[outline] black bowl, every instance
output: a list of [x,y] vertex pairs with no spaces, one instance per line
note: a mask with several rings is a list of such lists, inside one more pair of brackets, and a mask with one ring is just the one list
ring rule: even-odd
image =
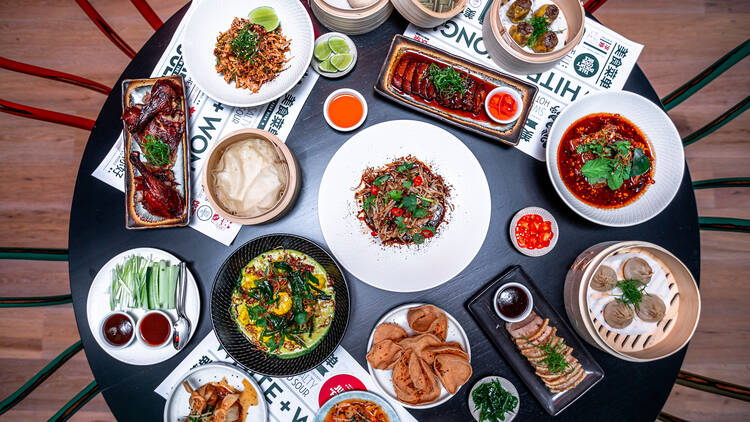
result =
[[[306,372],[323,363],[326,358],[332,354],[343,338],[349,319],[349,295],[347,283],[338,264],[330,254],[313,242],[299,236],[287,234],[272,234],[256,238],[244,244],[229,256],[219,270],[215,278],[211,295],[211,319],[220,344],[233,359],[250,371],[269,376],[291,376]],[[333,320],[326,336],[316,348],[302,356],[289,359],[282,359],[258,350],[245,338],[230,315],[231,298],[239,275],[244,266],[258,255],[277,248],[292,249],[307,254],[319,263],[327,272],[333,282],[335,294],[335,311]]]

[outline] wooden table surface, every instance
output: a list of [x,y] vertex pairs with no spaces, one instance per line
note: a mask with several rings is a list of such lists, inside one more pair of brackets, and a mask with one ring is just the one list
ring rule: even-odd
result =
[[[0,232],[2,246],[66,246],[69,209],[77,167],[88,132],[0,114],[0,142],[4,152],[0,156],[0,171],[7,183],[2,202]],[[605,25],[646,46],[639,62],[659,93],[663,96],[745,39],[750,11],[747,4],[725,1],[712,2],[671,0],[658,2],[611,0],[596,13]],[[749,288],[739,275],[749,272],[750,237],[744,235],[706,232],[702,234],[702,272],[703,318],[686,357],[685,368],[706,375],[746,385],[750,380],[747,349],[750,344],[747,325]],[[73,3],[39,1],[3,2],[0,35],[2,56],[78,74],[112,85],[129,60],[107,41]],[[0,322],[0,395],[6,396],[78,337],[69,305],[47,309],[2,311]],[[702,142],[687,148],[688,162],[694,179],[746,175],[749,152],[746,142],[750,120],[746,114]],[[0,91],[7,100],[95,118],[104,98],[93,92],[1,70]],[[747,87],[750,62],[746,60],[670,114],[683,135],[695,130],[747,95],[736,87]],[[90,381],[91,376],[82,354],[78,356],[10,413],[21,420],[38,420],[51,414]],[[64,263],[1,262],[0,295],[56,294],[68,291],[67,269]],[[749,404],[676,387],[664,409],[687,419],[742,420],[750,411]],[[136,50],[152,31],[128,2],[93,1],[94,5]],[[700,191],[697,196],[701,214],[750,218],[750,199],[743,190]],[[108,420],[112,419],[100,395],[75,416],[74,420]],[[162,18],[168,17],[182,5],[174,0],[150,1]]]

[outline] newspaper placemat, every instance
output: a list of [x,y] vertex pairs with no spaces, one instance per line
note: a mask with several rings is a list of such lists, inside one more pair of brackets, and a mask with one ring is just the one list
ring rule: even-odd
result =
[[[194,1],[175,32],[174,36],[152,73],[151,77],[182,75],[186,83],[186,98],[189,109],[188,143],[190,148],[192,202],[190,206],[190,227],[226,245],[231,244],[242,226],[226,220],[213,210],[201,186],[201,173],[205,156],[215,142],[225,134],[238,129],[249,127],[263,129],[275,134],[285,141],[319,76],[310,67],[298,84],[283,96],[264,105],[245,108],[226,106],[211,99],[194,84],[182,56],[182,42],[186,25],[192,12],[200,1]],[[124,192],[124,176],[125,170],[123,137],[121,133],[113,147],[92,174],[96,178]]]
[[[269,420],[279,422],[312,421],[318,409],[330,398],[342,392],[350,390],[371,390],[390,402],[403,422],[416,422],[415,418],[402,406],[396,401],[380,392],[368,374],[344,348],[339,346],[323,363],[313,370],[296,376],[277,378],[251,373],[261,389],[269,409]],[[182,388],[178,384],[190,369],[212,362],[224,362],[239,366],[222,348],[213,330],[201,342],[167,377],[154,391],[166,400],[173,388]]]
[[482,26],[493,0],[469,0],[466,8],[459,14],[441,26],[432,29],[418,28],[410,23],[403,35],[413,39],[480,63],[489,67],[531,82],[539,87],[535,102],[523,129],[517,148],[536,159],[544,161],[548,133],[554,120],[564,107],[578,98],[594,91],[622,89],[642,50],[642,45],[631,41],[586,17],[585,32],[580,43],[550,70],[540,74],[526,75],[515,75],[500,68],[491,60],[484,46],[482,35]]

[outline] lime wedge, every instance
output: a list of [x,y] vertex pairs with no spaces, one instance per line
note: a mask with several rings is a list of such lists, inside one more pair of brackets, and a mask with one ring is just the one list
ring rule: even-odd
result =
[[276,29],[279,25],[279,20],[273,8],[269,6],[262,6],[254,9],[250,12],[248,16],[251,23],[257,24],[265,27],[266,31],[272,31]]
[[325,72],[334,73],[338,72],[339,70],[331,64],[331,60],[327,59],[319,64],[319,66],[320,70]]
[[328,44],[334,53],[350,53],[349,47],[347,43],[343,38],[339,37],[332,37],[328,39]]
[[327,59],[333,53],[329,46],[327,42],[322,42],[315,46],[314,53],[315,58],[319,61],[323,61]]
[[353,60],[353,54],[336,54],[330,58],[330,61],[333,66],[340,71],[346,70],[351,64]]

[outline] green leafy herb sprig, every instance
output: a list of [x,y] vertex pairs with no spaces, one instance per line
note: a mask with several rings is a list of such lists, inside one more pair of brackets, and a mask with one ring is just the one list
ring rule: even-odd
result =
[[514,396],[503,388],[498,380],[493,380],[477,387],[472,393],[472,398],[476,406],[480,412],[479,420],[483,422],[486,421],[492,422],[505,421],[506,413],[512,412],[518,407],[518,398]]
[[147,160],[150,164],[159,167],[163,167],[171,164],[170,156],[171,154],[171,148],[163,141],[159,138],[152,135],[145,135],[145,142],[142,146],[142,149]]
[[230,43],[230,49],[233,55],[241,60],[252,62],[257,53],[260,36],[256,32],[252,30],[253,25],[249,23],[240,29],[236,37]]
[[537,38],[549,30],[549,22],[545,17],[541,16],[533,16],[525,21],[533,27],[533,31],[527,42],[528,45],[533,45]]
[[638,280],[622,280],[617,283],[617,287],[621,288],[622,294],[617,299],[622,302],[633,306],[637,310],[639,310],[639,305],[644,295],[650,295],[645,290],[646,285]]
[[436,90],[440,95],[449,96],[456,94],[462,96],[466,90],[467,81],[465,77],[452,66],[447,66],[442,68],[432,62],[428,69],[427,75],[431,78]]
[[566,356],[562,352],[565,347],[564,341],[560,341],[557,345],[553,346],[549,344],[538,345],[529,340],[526,336],[522,337],[528,342],[545,353],[545,357],[542,361],[544,364],[552,374],[559,374],[564,372],[569,365],[566,360]]
[[597,156],[596,158],[586,161],[581,168],[582,174],[586,177],[589,184],[594,185],[605,182],[611,190],[618,190],[627,179],[646,173],[651,167],[651,163],[642,148],[635,148],[631,153],[631,142],[626,140],[609,141],[609,132],[604,130],[601,137],[588,136],[583,141],[575,150],[580,154],[589,152]]

